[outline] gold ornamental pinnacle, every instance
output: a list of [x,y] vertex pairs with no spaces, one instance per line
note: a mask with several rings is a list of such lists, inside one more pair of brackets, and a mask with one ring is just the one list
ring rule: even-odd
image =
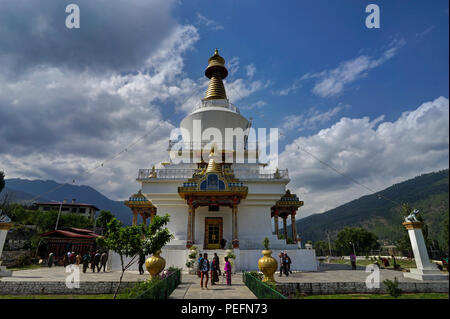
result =
[[209,78],[210,80],[205,96],[204,100],[221,99],[227,99],[225,89],[222,80],[228,76],[228,72],[225,66],[225,62],[224,58],[220,56],[217,47],[213,56],[208,59],[208,66],[205,71],[205,76]]

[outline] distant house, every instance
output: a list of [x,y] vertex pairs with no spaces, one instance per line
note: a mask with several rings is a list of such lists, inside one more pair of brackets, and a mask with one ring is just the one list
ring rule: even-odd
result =
[[45,258],[51,251],[57,259],[62,258],[66,252],[73,251],[82,255],[96,250],[96,239],[99,235],[90,230],[71,227],[68,228],[60,229],[40,234],[43,239],[43,245],[40,245],[38,255]]
[[95,206],[91,204],[82,203],[78,203],[74,198],[71,203],[65,200],[62,202],[37,202],[36,205],[38,210],[42,211],[46,211],[55,210],[59,211],[61,205],[61,213],[64,214],[71,213],[81,215],[86,217],[94,221],[95,213],[100,209]]

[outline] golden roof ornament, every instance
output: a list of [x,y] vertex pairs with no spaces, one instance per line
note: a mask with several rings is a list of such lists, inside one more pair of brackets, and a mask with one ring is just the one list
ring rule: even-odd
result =
[[221,172],[221,168],[220,164],[216,163],[214,159],[214,154],[215,156],[214,150],[214,146],[213,146],[209,155],[209,162],[205,172],[206,174],[211,173],[216,173],[220,174]]
[[222,79],[227,78],[228,72],[225,66],[225,62],[224,58],[219,55],[217,47],[214,54],[214,55],[208,59],[208,66],[205,71],[205,76],[209,78],[210,80],[205,96],[204,100],[221,99],[227,99],[225,90]]

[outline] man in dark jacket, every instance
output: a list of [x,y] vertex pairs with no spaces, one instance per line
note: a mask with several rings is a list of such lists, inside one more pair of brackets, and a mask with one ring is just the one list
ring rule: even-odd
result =
[[94,256],[93,263],[94,263],[93,272],[95,272],[95,268],[97,268],[97,271],[100,272],[100,267],[99,265],[101,256],[98,250]]
[[88,267],[90,260],[91,262],[91,257],[87,251],[83,256],[82,259],[83,269],[83,273],[86,273],[86,271]]
[[108,258],[108,256],[107,252],[103,252],[101,255],[100,260],[100,264],[101,264],[99,272],[103,267],[103,272],[107,271],[106,270],[106,266]]
[[292,273],[292,272],[290,268],[291,268],[291,264],[292,262],[290,257],[288,256],[286,251],[285,250],[284,256],[286,260],[286,271],[290,273],[291,275]]
[[141,254],[139,256],[138,266],[139,264],[139,271],[140,275],[142,275],[146,272],[145,271],[143,267],[144,263],[145,265],[145,255]]

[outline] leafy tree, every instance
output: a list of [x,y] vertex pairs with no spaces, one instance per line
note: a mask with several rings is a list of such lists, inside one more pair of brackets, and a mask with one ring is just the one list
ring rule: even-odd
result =
[[96,221],[96,225],[101,228],[106,229],[107,225],[111,220],[114,216],[111,212],[106,210],[102,210],[99,214],[99,215]]
[[[151,223],[147,228],[145,225],[123,227],[120,221],[113,217],[106,226],[106,231],[104,237],[97,238],[98,245],[114,251],[119,255],[121,263],[121,268],[122,272],[114,296],[115,300],[125,271],[131,267],[136,261],[138,256],[142,254],[144,255],[153,254],[159,250],[174,237],[165,226],[169,221],[169,214],[164,216],[154,216]],[[123,257],[129,257],[130,259],[126,264]]]
[[349,254],[353,252],[353,244],[356,250],[362,252],[366,252],[374,249],[378,249],[379,245],[377,236],[363,228],[354,228],[346,227],[338,233],[336,243],[335,241],[336,247],[342,254]]
[[330,254],[330,252],[329,245],[327,241],[319,240],[321,241],[316,241],[313,246],[316,251],[317,256],[326,256]]

